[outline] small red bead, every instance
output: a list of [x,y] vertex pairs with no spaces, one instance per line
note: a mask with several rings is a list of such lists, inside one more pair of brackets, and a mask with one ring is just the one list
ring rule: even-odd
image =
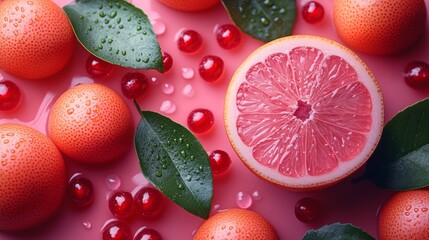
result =
[[159,232],[153,229],[149,228],[143,228],[137,232],[134,238],[134,240],[161,240],[163,239]]
[[187,124],[190,130],[195,133],[205,133],[207,132],[213,127],[214,123],[214,116],[212,112],[210,110],[206,109],[196,109],[192,111],[191,111],[187,119]]
[[236,47],[240,44],[241,40],[241,35],[240,30],[234,25],[230,24],[227,24],[220,26],[216,29],[216,33],[215,33],[217,41],[220,46],[225,49],[231,49]]
[[166,52],[162,52],[162,59],[164,66],[164,72],[165,72],[169,71],[172,67],[173,63],[173,59],[170,54],[169,54]]
[[321,213],[321,209],[318,202],[314,199],[310,198],[302,198],[296,203],[294,211],[296,216],[298,220],[304,223],[313,223],[320,219]]
[[68,192],[70,199],[75,206],[82,207],[89,205],[93,201],[94,195],[94,190],[92,182],[88,179],[80,175],[78,175],[70,179],[68,187]]
[[212,172],[215,175],[219,175],[224,173],[230,168],[231,164],[231,160],[229,156],[225,151],[221,150],[213,150],[209,155],[209,161],[211,166]]
[[193,53],[197,51],[201,48],[202,44],[202,39],[201,35],[197,32],[193,30],[186,30],[182,32],[181,32],[177,41],[177,44],[180,51],[188,53]]
[[102,230],[102,239],[105,240],[131,240],[132,238],[132,232],[130,226],[126,223],[122,221],[118,220],[113,220],[104,226]]
[[315,1],[310,1],[305,4],[302,9],[302,14],[305,21],[309,23],[316,23],[321,22],[324,16],[324,9],[322,5]]
[[9,111],[15,109],[18,105],[21,99],[21,92],[17,85],[13,82],[8,80],[3,80],[1,81],[0,82],[0,111]]
[[421,89],[429,87],[429,66],[426,62],[418,61],[413,61],[406,65],[406,66],[404,70],[404,75],[405,81],[409,86],[417,89]]
[[134,198],[134,202],[137,215],[143,218],[153,218],[158,217],[161,213],[164,207],[164,198],[161,192],[155,188],[147,187],[143,187],[135,194]]
[[224,67],[224,63],[222,59],[219,57],[210,55],[208,56],[203,57],[199,65],[199,73],[202,78],[203,79],[208,82],[213,82],[219,79],[221,76],[223,72]]
[[123,93],[127,98],[132,99],[139,97],[144,94],[148,84],[148,80],[146,76],[143,74],[139,72],[131,72],[124,75],[121,81],[121,89]]
[[91,77],[98,78],[104,78],[109,76],[112,72],[114,68],[114,65],[101,59],[100,59],[93,55],[90,55],[87,60],[86,64],[86,68],[87,72]]
[[133,207],[133,197],[131,193],[130,192],[122,191],[114,191],[110,196],[108,202],[109,209],[114,216],[121,219],[125,219],[130,217],[133,213],[134,208]]

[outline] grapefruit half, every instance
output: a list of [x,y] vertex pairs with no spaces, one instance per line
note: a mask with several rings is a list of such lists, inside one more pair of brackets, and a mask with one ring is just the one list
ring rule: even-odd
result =
[[293,190],[311,190],[329,186],[347,177],[363,165],[371,155],[380,139],[384,123],[384,111],[382,95],[376,80],[364,62],[349,49],[332,40],[316,36],[296,35],[278,39],[264,45],[253,52],[239,67],[234,74],[227,91],[225,102],[224,117],[226,130],[231,144],[246,166],[257,175],[268,181]]

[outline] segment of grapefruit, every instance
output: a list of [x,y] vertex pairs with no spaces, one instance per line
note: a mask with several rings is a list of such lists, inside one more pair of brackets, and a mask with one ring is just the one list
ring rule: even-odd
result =
[[235,150],[246,166],[257,175],[270,182],[295,190],[310,190],[329,186],[347,177],[365,163],[372,153],[379,141],[384,123],[384,110],[382,97],[377,81],[362,60],[349,49],[331,40],[314,36],[296,35],[275,40],[262,46],[255,51],[242,63],[233,76],[226,95],[224,116],[226,129],[230,141]]

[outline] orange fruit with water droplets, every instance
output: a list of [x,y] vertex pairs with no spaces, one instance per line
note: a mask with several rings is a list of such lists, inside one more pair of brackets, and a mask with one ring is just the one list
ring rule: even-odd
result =
[[67,182],[66,175],[66,168],[61,153],[50,139],[44,134],[30,127],[21,124],[13,123],[2,123],[0,129],[0,231],[18,231],[36,227],[54,216],[59,210],[62,204],[65,192]]
[[72,28],[68,18],[60,7],[50,0],[5,0],[0,3],[0,14],[1,18],[0,25],[0,68],[16,76],[27,79],[40,79],[49,77],[61,71],[67,64],[71,58],[75,47],[76,39]]
[[246,240],[277,240],[278,238],[276,231],[268,220],[259,214],[253,211],[244,209],[228,209],[216,213],[210,217],[199,227],[194,236],[194,240],[221,239],[226,239],[231,240],[235,239]]
[[344,41],[346,45],[355,50],[370,54],[381,55],[385,55],[397,53],[405,50],[416,44],[423,35],[426,29],[426,8],[424,0],[374,0],[370,1],[354,0],[335,0],[334,3],[333,17],[336,30],[340,38]]
[[379,240],[414,240],[429,239],[429,189],[419,189],[417,190],[412,190],[394,193],[386,202],[382,207],[379,214],[378,227]]
[[220,0],[158,0],[158,1],[167,6],[174,9],[182,11],[199,11],[208,9],[220,3]]
[[226,95],[224,117],[227,134],[233,147],[245,165],[258,176],[267,181],[292,190],[312,190],[330,186],[346,178],[366,163],[379,142],[384,124],[384,107],[381,92],[378,83],[364,62],[349,49],[338,43],[322,37],[302,35],[296,35],[278,39],[264,45],[257,49],[241,64],[232,77]]
[[75,86],[62,93],[52,106],[48,119],[48,135],[64,155],[71,159],[82,163],[93,164],[97,164],[109,162],[117,159],[129,149],[132,144],[134,133],[134,127],[131,113],[127,105],[119,95],[115,91],[108,87],[97,83],[83,83]]

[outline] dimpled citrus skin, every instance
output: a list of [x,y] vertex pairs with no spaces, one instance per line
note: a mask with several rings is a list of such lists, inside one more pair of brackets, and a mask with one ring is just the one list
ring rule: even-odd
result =
[[221,0],[157,0],[167,6],[177,10],[184,11],[199,11],[211,8],[218,4]]
[[56,101],[52,107],[48,119],[48,135],[58,147],[63,154],[73,160],[84,163],[92,164],[96,164],[108,162],[117,159],[128,150],[132,143],[134,132],[134,127],[131,113],[128,107],[121,97],[113,90],[103,85],[95,83],[89,84],[79,84],[65,91]]
[[278,237],[272,225],[263,217],[254,211],[242,209],[228,209],[217,213],[212,216],[202,224],[195,234],[194,236],[194,240],[222,239],[226,239],[230,240],[234,239],[247,240],[276,240]]
[[60,7],[50,0],[4,0],[0,5],[0,67],[6,71],[19,77],[27,79],[40,79],[52,76],[64,68],[71,58],[76,41],[73,30],[67,17]]
[[352,49],[371,54],[380,55],[385,55],[397,53],[411,47],[421,38],[425,30],[426,18],[426,9],[424,0],[373,0],[369,1],[355,0],[334,0],[334,22],[336,30],[341,39]]
[[61,207],[64,196],[67,181],[66,176],[66,168],[61,153],[49,138],[40,132],[30,127],[21,124],[11,123],[0,124],[0,231],[17,231],[35,227],[51,218]]
[[429,239],[429,190],[410,190],[396,193],[385,203],[380,212],[379,219],[379,240],[414,240]]

